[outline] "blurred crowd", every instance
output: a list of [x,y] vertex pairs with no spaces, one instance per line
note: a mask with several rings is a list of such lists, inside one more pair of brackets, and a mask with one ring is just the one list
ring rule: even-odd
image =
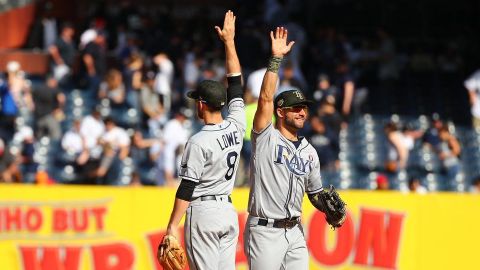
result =
[[[128,1],[91,6],[89,16],[76,23],[64,21],[48,15],[41,16],[32,29],[31,38],[27,46],[42,49],[51,56],[51,68],[49,74],[41,78],[30,78],[16,61],[9,62],[0,83],[0,182],[104,184],[117,185],[177,185],[177,165],[187,138],[199,127],[192,105],[184,96],[185,92],[196,88],[197,83],[204,79],[225,80],[223,46],[216,40],[213,26],[219,24],[223,10],[202,13],[202,9],[179,15],[164,6],[148,9],[136,6]],[[445,45],[434,58],[418,48],[407,54],[398,50],[395,38],[384,28],[353,38],[331,26],[305,29],[301,21],[301,11],[283,1],[268,0],[261,14],[240,9],[235,40],[243,71],[248,124],[244,144],[237,185],[248,185],[248,167],[251,151],[250,130],[268,56],[269,40],[268,31],[272,26],[285,25],[289,31],[289,38],[297,42],[281,68],[278,91],[295,88],[302,89],[315,103],[310,110],[310,121],[303,133],[318,151],[323,172],[341,174],[341,132],[356,132],[348,128],[351,120],[366,112],[389,114],[396,112],[418,114],[436,111],[447,114],[444,103],[432,102],[430,111],[420,109],[402,89],[413,80],[405,78],[417,73],[419,80],[432,69],[455,82],[463,73],[463,61],[459,54],[459,45],[453,41]],[[431,119],[432,127],[423,130],[400,126],[392,121],[385,126],[387,159],[377,179],[378,190],[388,188],[388,178],[407,168],[409,152],[418,139],[439,156],[444,176],[454,179],[460,171],[461,144],[437,114]],[[472,79],[464,84],[471,93],[471,106],[478,106],[475,93],[480,93],[480,84],[471,83]],[[410,178],[409,189],[426,192],[418,179]],[[480,117],[476,110],[471,110],[477,124]],[[478,188],[480,181],[474,180],[472,187]]]

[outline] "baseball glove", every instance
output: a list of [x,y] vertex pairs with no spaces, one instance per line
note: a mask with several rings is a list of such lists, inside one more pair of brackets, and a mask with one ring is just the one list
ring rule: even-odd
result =
[[342,226],[346,218],[346,205],[334,188],[331,184],[329,191],[325,190],[315,194],[308,196],[313,205],[319,210],[325,213],[327,222],[334,229]]
[[178,241],[174,236],[170,235],[165,235],[161,243],[158,248],[157,255],[158,261],[162,267],[166,270],[183,270],[187,263],[186,255],[185,252]]

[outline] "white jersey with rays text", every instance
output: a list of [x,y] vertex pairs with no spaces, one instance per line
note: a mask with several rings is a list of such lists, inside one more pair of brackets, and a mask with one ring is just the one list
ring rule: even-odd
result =
[[194,200],[202,196],[211,195],[230,195],[233,189],[242,146],[246,123],[245,116],[245,105],[243,99],[239,98],[235,98],[228,103],[228,114],[224,121],[219,124],[211,125],[206,125],[197,133],[188,140],[182,158],[179,176],[183,179],[197,182],[192,198]]
[[320,172],[320,162],[316,151],[312,146],[305,138],[301,138],[300,146],[296,147],[292,142],[287,139],[270,123],[265,129],[259,132],[252,131],[252,141],[253,151],[250,165],[251,176],[250,174],[251,186],[248,208],[249,214],[261,218],[281,219],[301,216],[304,193],[311,194],[316,193],[322,190],[322,186]]

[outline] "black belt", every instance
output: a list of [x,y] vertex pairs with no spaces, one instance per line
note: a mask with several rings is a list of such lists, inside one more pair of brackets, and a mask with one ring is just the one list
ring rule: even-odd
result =
[[[213,195],[205,195],[207,196],[202,196],[200,197],[201,201],[204,201],[217,200],[217,196]],[[231,203],[232,203],[232,200],[229,194],[228,197],[228,202]],[[223,198],[225,197],[219,197],[221,202],[222,200],[223,202]]]
[[[300,223],[300,218],[298,217],[292,217],[294,218],[286,219],[274,220],[273,225],[274,228],[286,228],[290,229]],[[259,218],[258,223],[258,225],[265,226],[269,225],[268,224],[268,219]]]

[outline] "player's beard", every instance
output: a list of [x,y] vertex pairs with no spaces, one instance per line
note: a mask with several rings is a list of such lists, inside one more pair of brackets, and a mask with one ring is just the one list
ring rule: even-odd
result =
[[306,119],[305,117],[302,121],[299,116],[299,118],[297,119],[292,115],[287,114],[284,120],[284,122],[285,126],[289,129],[294,129],[296,130],[301,129],[305,126],[304,125]]

